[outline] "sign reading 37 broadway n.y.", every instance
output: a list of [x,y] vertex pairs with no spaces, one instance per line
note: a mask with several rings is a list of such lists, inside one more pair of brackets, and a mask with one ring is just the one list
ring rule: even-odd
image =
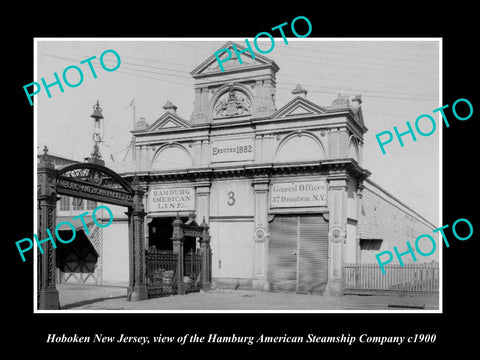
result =
[[310,207],[327,206],[327,186],[326,181],[322,180],[317,181],[286,182],[271,184],[270,201],[270,207],[273,208],[300,207]]

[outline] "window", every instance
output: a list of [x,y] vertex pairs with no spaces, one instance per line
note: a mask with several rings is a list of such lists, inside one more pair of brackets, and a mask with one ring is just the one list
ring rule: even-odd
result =
[[360,249],[363,250],[380,250],[383,240],[381,239],[360,239]]
[[89,210],[94,210],[97,206],[97,202],[95,201],[87,200],[86,205],[86,209]]
[[77,198],[73,198],[72,204],[73,206],[73,210],[83,210],[83,199]]
[[62,196],[60,200],[60,211],[69,211],[70,209],[70,200],[71,198],[67,196]]

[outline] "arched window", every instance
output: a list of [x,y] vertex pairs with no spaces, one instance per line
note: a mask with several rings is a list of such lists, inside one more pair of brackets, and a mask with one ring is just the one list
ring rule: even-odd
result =
[[153,162],[152,166],[152,170],[161,170],[178,168],[190,168],[193,164],[191,157],[186,149],[179,145],[169,145],[159,150]]
[[321,143],[317,138],[310,134],[306,133],[299,133],[286,137],[279,145],[276,156],[276,162],[290,162],[299,161],[320,160],[325,158],[325,152]]

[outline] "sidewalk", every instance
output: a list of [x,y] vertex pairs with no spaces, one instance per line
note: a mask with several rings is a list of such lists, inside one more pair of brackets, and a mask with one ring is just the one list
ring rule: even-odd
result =
[[218,289],[207,292],[192,293],[182,296],[178,295],[135,302],[128,302],[126,298],[126,287],[117,287],[78,285],[58,285],[61,306],[61,310],[185,310],[320,310],[360,310],[407,311],[439,310],[439,299],[435,296],[363,296],[349,295],[338,297],[315,295],[308,295],[292,293],[279,293],[244,290]]

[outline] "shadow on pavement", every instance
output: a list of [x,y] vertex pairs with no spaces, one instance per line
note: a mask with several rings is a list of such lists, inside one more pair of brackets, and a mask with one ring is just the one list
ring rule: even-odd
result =
[[71,303],[65,305],[60,308],[62,310],[66,310],[86,305],[93,304],[98,302],[102,302],[106,300],[118,299],[125,298],[126,300],[127,296],[125,295],[121,296],[111,297],[105,297],[92,299],[80,301],[79,302]]

